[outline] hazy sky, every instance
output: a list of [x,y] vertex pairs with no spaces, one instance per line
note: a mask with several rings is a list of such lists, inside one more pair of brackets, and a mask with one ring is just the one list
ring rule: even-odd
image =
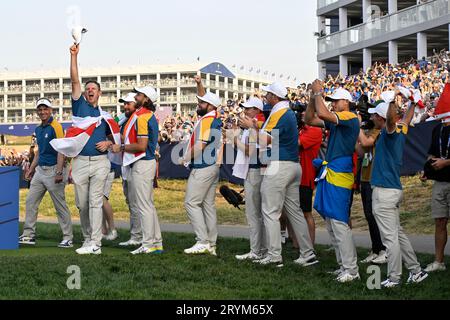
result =
[[80,12],[81,23],[89,29],[81,47],[80,62],[81,66],[113,66],[119,65],[188,63],[195,62],[198,56],[203,63],[219,61],[229,67],[233,66],[258,69],[283,76],[282,80],[290,76],[300,82],[312,81],[317,75],[316,40],[313,34],[317,30],[316,1],[296,0],[188,0],[128,0],[124,1],[84,0],[61,1],[49,0],[18,0],[14,1],[1,1],[0,36],[2,43],[0,50],[0,73],[6,70],[16,71],[62,68],[68,68],[71,39],[69,25],[78,19],[76,12]]

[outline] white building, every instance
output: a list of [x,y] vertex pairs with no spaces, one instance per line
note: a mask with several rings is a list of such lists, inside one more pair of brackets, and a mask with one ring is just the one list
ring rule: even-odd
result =
[[317,14],[319,22],[318,57],[319,67],[319,75],[322,79],[326,74],[336,74],[340,72],[345,75],[358,73],[361,68],[365,70],[376,61],[396,64],[400,62],[407,61],[412,57],[420,59],[433,55],[433,50],[439,51],[443,49],[449,50],[450,0],[318,0]]
[[[220,96],[225,104],[228,99],[235,99],[246,98],[256,92],[263,85],[269,82],[268,78],[258,74],[254,76],[233,74],[228,68],[219,63],[212,63],[208,65],[198,63],[189,65],[163,65],[127,67],[100,69],[80,69],[82,84],[91,79],[101,83],[102,95],[98,104],[105,110],[116,114],[121,112],[118,98],[129,92],[136,86],[152,85],[156,88],[160,96],[157,106],[171,106],[173,110],[181,113],[195,110],[197,104],[196,93],[197,95],[196,85],[193,79],[193,75],[201,75],[208,91],[212,91]],[[69,77],[69,70],[55,70],[42,72],[8,73],[0,74],[0,123],[11,123],[34,122],[38,121],[34,106],[36,101],[41,97],[45,97],[51,100],[60,121],[70,120],[71,114],[71,81]]]

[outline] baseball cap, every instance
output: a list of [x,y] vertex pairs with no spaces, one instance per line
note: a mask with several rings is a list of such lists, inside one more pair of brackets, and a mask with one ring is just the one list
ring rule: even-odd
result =
[[52,105],[49,99],[45,98],[41,98],[37,100],[35,106],[37,109],[40,106],[45,106],[49,108],[52,108]]
[[254,97],[250,97],[246,102],[240,104],[241,107],[246,108],[256,108],[262,111],[263,111],[264,107],[263,102],[258,98]]
[[275,82],[267,86],[263,86],[260,88],[264,91],[269,92],[275,95],[280,98],[285,99],[287,98],[288,92],[285,86],[284,87],[281,83]]
[[151,86],[147,86],[145,87],[135,87],[133,91],[133,92],[137,93],[141,93],[145,95],[154,103],[158,100],[159,97],[156,90],[152,87]]
[[349,91],[346,90],[342,88],[339,88],[335,90],[335,92],[330,96],[328,96],[324,99],[327,101],[346,100],[347,100],[351,103],[354,103],[353,98],[349,92]]
[[206,102],[211,105],[217,108],[221,104],[221,100],[220,99],[216,94],[209,92],[208,92],[203,96],[197,96],[198,99],[202,101]]
[[132,93],[129,93],[125,96],[120,99],[119,98],[119,103],[124,103],[135,102],[135,99],[136,93],[130,92]]
[[368,111],[371,114],[377,114],[383,118],[386,119],[387,115],[387,112],[389,107],[389,103],[384,102],[380,102],[375,108],[369,108]]

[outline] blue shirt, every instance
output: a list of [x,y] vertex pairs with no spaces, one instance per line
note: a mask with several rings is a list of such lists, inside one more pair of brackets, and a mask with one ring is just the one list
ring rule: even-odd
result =
[[216,164],[217,160],[216,150],[219,146],[221,134],[222,122],[220,118],[214,117],[207,117],[202,119],[200,124],[197,127],[194,133],[195,143],[196,145],[199,141],[206,144],[206,148],[202,151],[201,158],[200,156],[193,160],[190,167],[194,169],[199,169],[208,167]]
[[58,152],[54,150],[50,144],[50,140],[64,138],[64,134],[63,129],[60,123],[59,123],[51,117],[46,125],[42,124],[35,129],[35,133],[37,142],[39,155],[38,166],[55,166],[57,163],[57,158]]
[[325,159],[328,163],[335,159],[346,156],[353,156],[355,150],[355,146],[360,132],[359,121],[357,117],[354,113],[347,111],[337,112],[336,115],[338,119],[338,124],[325,121],[325,128],[330,131],[327,151]]
[[403,151],[406,139],[408,128],[406,125],[399,123],[394,133],[388,134],[385,127],[381,132],[380,136],[377,140],[374,151],[374,157],[371,180],[371,186],[378,187],[403,190],[400,179],[400,170],[403,163]]
[[[100,126],[96,128],[88,141],[82,150],[80,154],[82,156],[95,156],[104,155],[108,152],[101,152],[96,149],[96,143],[107,140],[107,136],[111,133],[108,125],[104,119]],[[74,116],[81,117],[100,117],[100,112],[99,108],[95,108],[86,101],[83,95],[77,100],[72,99],[72,112]]]
[[[270,151],[271,161],[286,161],[299,162],[298,152],[299,152],[298,138],[297,121],[295,114],[290,108],[284,108],[272,114],[268,120],[269,121],[264,129],[267,132],[272,135],[272,147]],[[278,156],[274,154],[274,150],[278,150]]]
[[158,141],[159,129],[158,123],[155,116],[153,112],[148,112],[150,113],[145,113],[139,116],[136,122],[137,136],[140,137],[148,138],[148,144],[146,150],[146,156],[140,160],[155,160],[155,154]]

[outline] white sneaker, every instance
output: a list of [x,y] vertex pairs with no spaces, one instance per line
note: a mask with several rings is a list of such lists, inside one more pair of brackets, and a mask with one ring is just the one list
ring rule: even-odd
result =
[[72,248],[73,246],[73,242],[70,240],[64,240],[60,242],[58,246],[60,248]]
[[446,271],[446,267],[444,263],[439,263],[441,262],[434,261],[434,262],[428,265],[427,266],[424,270],[426,272]]
[[109,241],[113,241],[118,238],[118,233],[116,229],[113,230],[104,238]]
[[355,280],[360,280],[360,276],[358,272],[356,275],[352,275],[348,272],[343,272],[336,278],[336,282],[337,281],[341,283],[344,283],[351,282]]
[[217,246],[211,246],[210,244],[209,249],[209,254],[214,255],[212,256],[217,256],[216,247]]
[[360,261],[362,263],[370,263],[379,256],[377,255],[379,254],[376,254],[372,252],[371,252],[366,258]]
[[76,253],[80,255],[91,255],[89,254],[100,255],[101,253],[101,247],[95,246],[97,245],[94,245],[90,246],[82,247],[76,250]]
[[336,276],[336,278],[340,276],[343,272],[344,274],[344,270],[339,268],[339,269],[333,271],[329,271],[326,273]]
[[395,282],[390,280],[391,279],[388,279],[386,280],[382,282],[381,281],[381,286],[384,288],[393,288],[399,286],[400,284],[399,282]]
[[387,262],[387,256],[386,251],[384,251],[382,250],[376,258],[372,260],[372,263],[377,264],[386,264]]
[[119,246],[125,247],[132,246],[140,246],[142,243],[138,241],[130,239],[131,240],[127,240],[129,241],[119,243]]
[[242,255],[236,255],[235,257],[236,259],[241,261],[246,260],[252,260],[250,261],[257,260],[262,260],[264,258],[263,255],[259,255],[252,252],[247,253]]
[[419,272],[414,274],[410,272],[409,277],[407,281],[407,284],[415,283],[419,283],[421,282],[428,277],[428,273],[422,270],[422,271]]
[[283,263],[281,258],[277,259],[275,259],[269,256],[268,256],[263,259],[259,260],[254,260],[253,262],[263,265],[268,265],[273,264],[277,266],[275,267],[283,267]]
[[209,245],[210,244],[203,244],[197,243],[192,247],[184,250],[185,255],[186,254],[212,254],[211,250],[215,252],[215,249],[211,249]]
[[312,254],[314,255],[308,256],[310,257],[304,258],[300,257],[296,260],[293,262],[301,266],[305,267],[313,265],[319,263],[318,259],[317,261],[316,255]]

